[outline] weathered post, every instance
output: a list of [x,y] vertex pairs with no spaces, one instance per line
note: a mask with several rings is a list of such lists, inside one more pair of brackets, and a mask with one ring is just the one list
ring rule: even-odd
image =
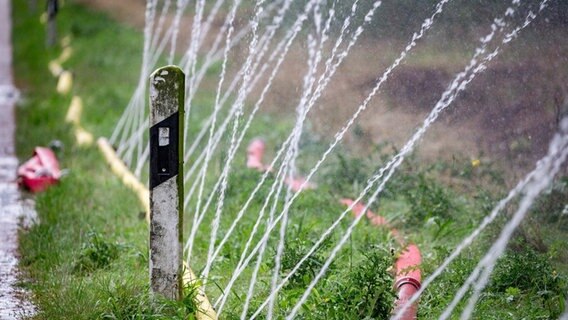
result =
[[37,0],[28,0],[28,6],[29,12],[34,13],[36,12],[37,8]]
[[182,297],[183,284],[182,274],[183,270],[182,261],[183,174],[183,151],[184,87],[185,76],[181,69],[175,66],[166,66],[155,71],[150,77],[150,221],[150,259],[149,263],[151,287],[152,291],[171,299],[178,299]]
[[58,0],[47,0],[47,36],[46,43],[48,47],[52,47],[56,43],[57,33],[56,28],[57,30],[56,23],[56,16],[58,12],[59,7]]

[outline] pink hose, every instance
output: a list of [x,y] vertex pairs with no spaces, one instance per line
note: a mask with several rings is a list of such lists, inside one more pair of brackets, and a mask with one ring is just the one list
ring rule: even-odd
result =
[[[421,255],[420,251],[416,245],[410,244],[402,253],[398,258],[395,264],[396,268],[395,288],[397,291],[398,298],[395,304],[395,311],[397,310],[409,300],[420,288],[421,273],[419,267],[421,263]],[[407,308],[400,319],[407,320],[416,319],[418,305],[415,302],[411,307]]]
[[[421,263],[421,252],[415,244],[409,244],[402,252],[395,263],[396,271],[395,282],[394,286],[397,292],[397,299],[395,303],[395,311],[407,302],[417,291],[420,288],[421,274],[419,267]],[[378,226],[384,226],[390,228],[391,233],[400,245],[404,245],[404,241],[398,230],[392,227],[384,217],[369,210],[363,212],[365,205],[361,202],[353,204],[355,202],[350,199],[341,199],[340,202],[347,206],[353,206],[352,211],[356,218],[363,214],[367,217],[372,224]],[[418,305],[415,303],[405,311],[401,318],[403,320],[409,320],[416,319]]]
[[260,171],[264,171],[266,169],[262,161],[264,155],[265,149],[265,142],[261,139],[254,139],[247,148],[247,160],[246,164],[247,168],[256,169]]
[[[263,163],[263,159],[265,151],[265,142],[261,139],[257,138],[252,141],[247,148],[247,158],[246,162],[247,168],[254,169],[262,172],[265,171],[271,171],[271,168]],[[315,185],[311,183],[305,183],[305,179],[302,177],[285,177],[285,183],[295,192],[305,189],[314,189]]]

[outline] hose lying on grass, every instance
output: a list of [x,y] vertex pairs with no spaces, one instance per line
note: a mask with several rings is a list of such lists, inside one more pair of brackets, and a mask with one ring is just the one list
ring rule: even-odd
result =
[[[388,222],[386,218],[369,210],[363,211],[366,206],[362,202],[356,203],[351,199],[344,198],[340,200],[340,203],[352,208],[353,214],[357,217],[364,214],[371,224],[389,228],[391,233],[395,239],[404,249],[398,257],[395,263],[395,267],[396,273],[394,286],[397,292],[397,298],[394,309],[395,311],[403,305],[420,289],[421,273],[419,267],[421,263],[421,254],[419,248],[414,244],[406,244],[403,238],[397,229],[393,228]],[[272,169],[263,163],[263,158],[265,150],[265,142],[261,139],[254,139],[247,148],[247,155],[246,164],[248,168],[260,171],[268,171]],[[287,178],[285,181],[294,192],[300,191],[306,180],[301,177]],[[406,309],[400,319],[405,320],[409,320],[416,319],[418,305],[416,304]],[[307,184],[307,188],[315,188],[314,184]]]

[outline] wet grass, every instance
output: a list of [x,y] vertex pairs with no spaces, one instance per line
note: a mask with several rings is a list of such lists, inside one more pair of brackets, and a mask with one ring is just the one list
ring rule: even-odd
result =
[[[102,156],[95,147],[83,148],[75,144],[71,127],[63,122],[71,97],[55,94],[56,81],[48,71],[46,63],[60,54],[60,46],[48,50],[44,46],[44,28],[39,22],[39,14],[29,12],[25,2],[14,2],[14,50],[16,79],[24,97],[17,110],[18,127],[17,152],[21,159],[26,159],[37,145],[46,146],[53,140],[61,140],[64,146],[58,154],[61,167],[69,170],[60,184],[37,196],[36,205],[41,223],[22,235],[21,240],[22,266],[31,281],[26,284],[32,291],[39,312],[34,319],[185,319],[196,311],[192,299],[174,302],[151,298],[148,287],[147,225],[140,213],[142,209],[137,199],[109,170]],[[73,69],[75,76],[74,93],[83,96],[85,105],[85,126],[97,135],[106,134],[121,113],[135,82],[137,60],[132,58],[140,47],[141,36],[135,31],[114,23],[104,16],[73,5],[68,5],[59,16],[59,34],[72,36],[74,56],[64,67]],[[90,49],[92,44],[108,49],[106,53],[94,52]],[[195,292],[194,288],[186,288],[190,298]],[[117,43],[124,44],[122,50],[116,48]]]
[[[96,148],[81,148],[74,144],[70,126],[62,123],[71,97],[57,95],[54,90],[56,82],[47,71],[47,62],[58,55],[61,48],[46,49],[38,13],[30,13],[24,1],[14,2],[14,29],[16,77],[25,99],[18,108],[18,155],[24,160],[36,145],[46,145],[53,139],[61,140],[65,146],[58,155],[62,166],[70,170],[60,184],[37,196],[37,208],[42,222],[21,237],[22,263],[39,310],[37,319],[184,319],[192,318],[196,307],[192,299],[196,292],[194,287],[188,287],[184,301],[173,302],[151,297],[148,287],[147,227],[135,196],[112,175]],[[473,166],[470,159],[460,158],[427,166],[416,157],[411,157],[394,177],[373,210],[386,217],[422,249],[424,274],[428,275],[492,208],[507,189],[499,169],[486,162]],[[555,318],[565,308],[567,264],[565,235],[566,221],[564,211],[566,179],[560,181],[536,207],[532,218],[542,225],[542,230],[522,229],[498,266],[494,279],[478,305],[475,317],[480,319]],[[85,105],[83,125],[97,136],[110,134],[137,82],[142,40],[140,33],[80,6],[66,4],[59,17],[59,32],[72,38],[74,56],[64,65],[75,73],[74,93],[81,95]],[[303,308],[299,319],[386,319],[394,300],[392,265],[400,249],[387,231],[362,222]],[[344,149],[326,165],[318,179],[319,189],[305,192],[290,209],[281,277],[285,275],[309,249],[344,208],[336,200],[341,197],[358,195],[368,178],[396,151],[386,146],[374,146],[373,157],[354,157]],[[478,260],[503,223],[503,218],[471,248],[465,252],[421,299],[419,318],[428,319],[438,316]],[[351,221],[350,217],[340,225],[283,289],[276,302],[275,315],[280,317],[290,310],[318,271],[339,236]],[[248,214],[222,251],[209,279],[208,294],[216,298],[226,283],[253,228],[257,216]],[[248,171],[240,161],[233,170],[227,191],[226,215],[220,230],[226,229],[260,178],[260,173]],[[276,126],[269,116],[263,116],[252,126],[250,136],[265,135],[269,146],[268,157],[277,149],[277,143],[290,127],[288,118]],[[236,284],[224,313],[226,319],[240,318],[251,271],[247,270]],[[253,312],[270,290],[270,271],[274,261],[267,258],[261,261],[259,280],[249,313]],[[193,267],[199,272],[204,265],[209,243],[208,227],[203,227],[195,243]],[[307,135],[302,151],[308,160],[316,157],[329,141]],[[267,185],[275,178],[270,177],[251,205],[249,212],[259,212],[269,192]],[[213,100],[206,93],[195,101],[206,110]],[[276,239],[270,239],[265,257],[273,257],[276,251]],[[223,162],[222,155],[210,169],[219,172]],[[211,213],[202,225],[210,225]]]

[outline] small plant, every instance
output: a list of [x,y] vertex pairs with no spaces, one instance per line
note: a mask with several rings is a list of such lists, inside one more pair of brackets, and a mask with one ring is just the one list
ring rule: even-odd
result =
[[105,319],[169,319],[190,320],[195,319],[195,316],[199,309],[195,299],[198,293],[198,289],[200,284],[199,281],[188,283],[184,289],[184,296],[179,300],[170,300],[158,295],[152,294],[147,286],[142,287],[133,285],[131,279],[124,279],[116,283],[114,281],[102,284],[104,288],[103,290],[108,297],[106,300],[98,302],[105,311],[101,313],[100,318]]
[[75,270],[79,272],[91,272],[97,269],[108,267],[110,263],[118,257],[119,247],[117,244],[107,241],[104,236],[94,231],[89,231],[87,234],[87,241],[83,243],[82,247],[76,262],[75,263]]
[[495,270],[491,287],[491,290],[499,292],[505,292],[507,288],[514,287],[523,290],[556,290],[558,286],[557,279],[553,277],[553,270],[547,257],[537,253],[527,245],[523,247],[523,251],[516,252],[511,250],[500,260]]
[[563,230],[568,230],[568,175],[557,180],[553,185],[545,196],[540,198],[536,206],[536,211],[538,216],[542,221],[555,224]]
[[337,193],[343,196],[352,196],[361,191],[370,175],[371,170],[370,169],[367,162],[360,158],[352,157],[347,156],[341,153],[337,153],[337,162],[333,171],[328,174],[329,179],[325,181],[328,186]]
[[416,177],[409,176],[404,178],[406,187],[402,191],[411,207],[411,211],[409,215],[409,221],[416,223],[423,223],[432,218],[446,220],[450,218],[450,213],[453,206],[450,196],[445,188],[432,179],[427,178],[424,173],[419,173]]
[[141,319],[148,318],[148,315],[156,314],[155,309],[151,300],[148,288],[133,284],[133,279],[123,279],[116,281],[112,280],[108,282],[104,281],[100,283],[101,290],[104,298],[96,302],[103,311],[98,318],[105,319]]
[[510,287],[505,290],[506,298],[507,302],[511,302],[515,300],[520,296],[521,292],[518,288],[514,287]]
[[496,267],[489,290],[496,293],[504,293],[508,300],[514,300],[522,293],[532,295],[539,298],[542,306],[549,310],[550,316],[553,318],[559,317],[564,308],[563,304],[566,299],[566,284],[563,278],[559,276],[552,266],[547,255],[537,253],[529,245],[525,244],[522,251],[518,252],[511,250],[500,260]]
[[389,271],[393,264],[393,257],[389,251],[384,248],[376,246],[370,246],[362,251],[363,259],[355,266],[351,270],[347,269],[343,272],[327,279],[320,293],[311,300],[317,306],[312,318],[317,319],[388,319],[392,309],[396,295],[393,289],[393,276]]
[[[322,244],[319,249],[307,259],[292,276],[288,281],[286,287],[287,289],[296,288],[304,288],[312,280],[324,263],[325,259],[322,252],[326,244]],[[282,273],[285,275],[293,269],[300,260],[309,250],[314,244],[316,243],[303,237],[295,237],[286,241],[285,249],[283,253],[282,262]]]
[[[182,299],[178,303],[178,310],[181,314],[186,316],[182,319],[192,319],[197,312],[201,310],[198,304],[196,299],[199,293],[199,289],[202,284],[200,280],[196,280],[198,281],[194,281],[186,283],[184,287],[184,295]],[[187,316],[193,316],[189,318]]]

